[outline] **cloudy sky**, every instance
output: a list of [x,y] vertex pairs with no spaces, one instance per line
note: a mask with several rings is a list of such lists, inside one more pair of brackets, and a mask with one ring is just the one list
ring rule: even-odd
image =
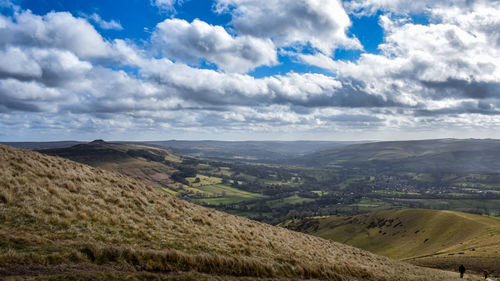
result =
[[380,140],[454,137],[461,138],[500,138],[500,0],[492,0],[227,0],[123,0],[119,1],[77,0],[0,0],[0,141],[89,140],[100,138],[111,140],[216,139],[221,140]]

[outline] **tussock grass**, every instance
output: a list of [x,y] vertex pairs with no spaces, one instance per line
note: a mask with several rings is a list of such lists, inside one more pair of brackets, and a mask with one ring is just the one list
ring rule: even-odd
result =
[[158,273],[191,272],[213,276],[260,278],[351,280],[450,280],[455,276],[446,272],[421,268],[319,238],[256,222],[198,206],[174,197],[159,189],[148,186],[123,175],[97,169],[60,158],[48,156],[37,153],[0,146],[0,253],[0,268],[10,268],[10,271],[0,271],[0,277],[16,274],[15,270],[35,265],[50,267],[70,264],[83,265],[116,266],[134,272],[154,272]]

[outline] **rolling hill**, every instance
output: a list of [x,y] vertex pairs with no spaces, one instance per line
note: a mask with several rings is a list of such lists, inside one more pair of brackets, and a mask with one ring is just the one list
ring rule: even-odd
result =
[[327,279],[332,280],[455,280],[456,273],[423,268],[376,255],[359,249],[307,235],[272,226],[197,206],[170,195],[158,188],[151,187],[120,174],[90,167],[65,159],[0,145],[0,266],[0,278],[13,280],[30,277],[34,280],[250,280],[258,279],[267,280]]
[[168,187],[175,182],[170,176],[179,170],[175,167],[183,161],[183,157],[168,150],[146,146],[106,142],[101,140],[96,140],[89,143],[83,143],[68,147],[38,150],[41,152],[49,155],[58,156],[91,166],[121,173],[154,186]]
[[73,141],[54,141],[52,142],[0,142],[0,144],[6,145],[14,147],[23,149],[36,150],[49,149],[60,148],[64,148],[74,146],[79,144],[83,144],[85,142]]
[[335,149],[325,150],[307,155],[297,160],[298,163],[320,166],[325,166],[382,170],[391,171],[432,172],[467,173],[475,172],[486,173],[500,172],[500,164],[497,160],[500,156],[500,140],[482,139],[438,139],[436,140],[402,141],[386,142],[377,142],[351,145]]
[[458,264],[463,263],[469,268],[478,271],[487,269],[491,272],[500,273],[500,220],[482,216],[458,212],[418,209],[402,209],[400,210],[385,210],[349,217],[334,217],[312,218],[296,221],[289,224],[288,228],[357,247],[393,258],[403,260],[422,265],[433,267],[452,269]]

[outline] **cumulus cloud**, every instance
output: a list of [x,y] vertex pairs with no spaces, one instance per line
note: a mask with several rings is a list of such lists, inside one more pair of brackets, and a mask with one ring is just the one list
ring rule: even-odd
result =
[[[328,69],[337,74],[340,80],[364,81],[366,87],[362,88],[369,93],[378,93],[389,99],[416,109],[416,112],[433,112],[437,114],[445,114],[449,112],[485,113],[489,110],[491,114],[498,114],[494,107],[490,106],[480,108],[476,106],[476,110],[471,110],[469,100],[498,99],[500,86],[500,50],[497,46],[499,32],[492,32],[500,27],[498,17],[493,16],[494,11],[498,12],[498,4],[489,3],[488,5],[477,2],[466,10],[437,8],[432,9],[434,16],[439,17],[439,23],[426,25],[416,24],[386,15],[380,17],[380,22],[386,34],[383,43],[379,46],[380,54],[362,54],[357,62],[338,61],[321,54],[299,55],[300,59],[306,63]],[[432,101],[448,101],[437,108],[431,108]],[[453,105],[450,100],[461,104],[461,106]]]
[[158,7],[159,9],[163,11],[170,12],[175,11],[175,4],[180,3],[180,4],[184,1],[182,0],[150,0],[151,5]]
[[362,82],[356,81],[341,81],[333,77],[321,74],[306,73],[302,74],[292,72],[285,75],[278,75],[261,78],[255,78],[249,75],[232,73],[222,73],[212,70],[194,68],[181,63],[176,63],[166,59],[138,60],[141,75],[149,81],[153,81],[177,93],[181,99],[205,106],[227,106],[231,105],[246,106],[263,106],[272,104],[287,105],[285,106],[310,108],[319,107],[372,107],[395,106],[397,102],[376,93],[366,91]]
[[[345,34],[351,23],[340,2],[321,0],[281,1],[217,0],[217,12],[230,14],[232,19],[229,27],[215,26],[199,20],[168,19],[158,24],[149,41],[144,44],[134,44],[131,39],[106,41],[88,21],[100,22],[101,18],[79,18],[67,13],[52,12],[42,16],[26,11],[15,11],[11,17],[0,16],[0,131],[15,128],[38,129],[48,132],[71,131],[73,135],[93,137],[88,132],[116,132],[117,136],[126,136],[133,132],[149,132],[158,139],[166,135],[154,135],[159,131],[191,133],[222,132],[229,134],[286,132],[296,136],[301,133],[352,132],[399,130],[430,130],[444,124],[448,128],[500,126],[500,85],[499,2],[469,1],[454,8],[446,3],[433,5],[431,1],[366,1],[365,12],[374,7],[384,10],[379,22],[384,30],[384,39],[377,54],[363,53],[357,61],[334,60],[331,52],[339,46],[361,48],[356,39]],[[280,75],[271,75],[258,78],[245,73],[263,65],[272,66],[279,64],[276,48],[297,47],[290,53],[305,63],[329,70],[330,74],[288,72]],[[415,24],[403,14],[422,10],[432,17],[432,24]],[[201,61],[215,64],[218,70],[204,69],[197,66]],[[349,11],[362,9],[353,5],[362,1],[344,2]],[[175,1],[151,1],[156,5],[172,6]],[[297,46],[312,47],[313,51],[304,55]]]
[[472,5],[479,0],[469,1],[471,0],[443,0],[439,1],[427,0],[421,0],[417,1],[409,0],[349,0],[344,2],[347,12],[354,13],[360,15],[365,15],[374,14],[381,10],[397,14],[425,13],[430,12],[437,7],[441,7],[445,8],[456,7],[464,8]]
[[17,111],[40,112],[57,112],[58,108],[57,104],[62,101],[69,98],[64,96],[62,92],[57,89],[45,87],[44,85],[36,82],[23,82],[13,79],[2,79],[0,82],[0,106],[4,112]]
[[15,78],[19,80],[35,80],[49,86],[57,86],[71,82],[85,77],[86,73],[93,67],[89,62],[82,61],[72,53],[68,51],[56,49],[45,49],[29,47],[29,48],[22,48],[9,46],[4,50],[0,50],[0,78],[5,77]]
[[97,24],[101,29],[110,30],[123,30],[123,29],[122,25],[118,22],[114,20],[106,21],[101,18],[101,16],[95,13],[89,16],[88,17],[88,18]]
[[109,46],[91,24],[88,23],[85,19],[73,17],[70,13],[64,12],[51,12],[43,16],[34,15],[29,11],[23,11],[15,14],[12,18],[0,15],[0,46],[12,45],[27,46],[45,48],[58,48],[68,50],[84,58],[95,58],[108,56],[110,51]]
[[216,9],[217,13],[229,13],[232,17],[232,24],[238,33],[264,38],[271,38],[279,46],[289,46],[294,44],[307,45],[308,44],[326,54],[331,54],[332,50],[340,46],[348,48],[361,48],[359,41],[346,35],[346,31],[350,27],[351,22],[340,1],[336,0],[304,0],[292,1],[282,0],[270,1],[248,0],[216,0]]
[[10,46],[5,49],[0,51],[0,77],[16,77],[20,79],[26,78],[27,79],[33,77],[41,77],[42,71],[40,65],[30,58],[23,50],[18,47],[12,47]]
[[200,59],[204,59],[216,64],[220,69],[231,72],[246,72],[262,65],[272,65],[277,63],[277,53],[274,45],[270,39],[261,39],[244,35],[235,37],[229,34],[223,27],[211,25],[199,20],[195,20],[189,24],[186,20],[175,19],[168,19],[157,25],[153,37],[153,42],[166,56],[184,60],[193,63],[197,63]]

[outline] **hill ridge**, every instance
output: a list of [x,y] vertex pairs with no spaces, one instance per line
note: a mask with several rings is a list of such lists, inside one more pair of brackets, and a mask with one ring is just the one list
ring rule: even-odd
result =
[[338,148],[319,151],[297,159],[297,163],[316,165],[325,165],[380,169],[387,169],[386,165],[397,171],[420,171],[475,172],[500,172],[500,167],[497,162],[500,149],[500,140],[490,139],[430,139],[428,140],[393,141],[372,142],[359,144],[354,144]]

